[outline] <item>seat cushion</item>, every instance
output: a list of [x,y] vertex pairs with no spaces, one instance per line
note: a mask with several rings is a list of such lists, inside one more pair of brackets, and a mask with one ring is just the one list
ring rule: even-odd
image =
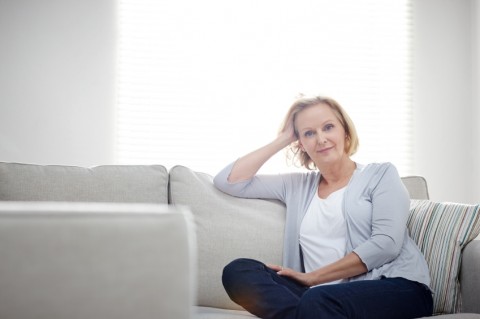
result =
[[[245,311],[223,309],[207,307],[196,307],[194,314],[194,319],[252,319],[257,317]],[[419,319],[427,318],[442,319],[480,319],[480,314],[470,313],[461,313],[457,314],[442,315],[431,317],[424,317]]]
[[50,165],[38,165],[0,162],[0,201],[65,201],[88,202],[114,202],[153,203],[166,204],[168,200],[168,173],[165,167],[160,165],[110,165],[88,168],[72,166]]
[[194,319],[252,319],[259,318],[255,316],[244,310],[238,310],[224,309],[208,307],[195,307],[194,315]]

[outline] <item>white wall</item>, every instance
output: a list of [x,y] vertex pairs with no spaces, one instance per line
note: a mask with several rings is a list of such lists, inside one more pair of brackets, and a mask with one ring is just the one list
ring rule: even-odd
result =
[[415,172],[426,177],[429,184],[431,199],[442,201],[453,201],[470,203],[479,202],[478,180],[475,176],[480,157],[475,147],[480,141],[476,128],[478,121],[478,99],[475,103],[474,92],[478,92],[478,82],[474,83],[475,76],[478,75],[478,68],[474,70],[477,59],[473,48],[478,45],[478,39],[474,35],[475,22],[480,16],[475,8],[479,0],[414,0],[414,8],[414,81],[413,85],[415,130]]
[[480,0],[475,0],[473,6],[472,14],[473,16],[473,30],[472,35],[473,41],[473,76],[472,80],[473,92],[473,106],[474,114],[472,118],[475,140],[473,141],[474,153],[474,174],[472,175],[473,181],[472,189],[473,188],[472,202],[480,203],[480,20]]
[[[12,161],[45,164],[63,164],[88,166],[113,163],[114,85],[116,22],[116,0],[0,0],[0,161]],[[425,176],[428,180],[432,199],[445,201],[480,202],[480,168],[480,130],[476,128],[480,122],[479,85],[480,68],[478,64],[480,0],[413,0],[415,24],[414,31],[414,81],[413,85],[415,117],[415,173]]]
[[113,123],[114,87],[113,83],[115,62],[115,0],[0,0],[0,161],[12,161],[45,164],[92,165],[113,163]]

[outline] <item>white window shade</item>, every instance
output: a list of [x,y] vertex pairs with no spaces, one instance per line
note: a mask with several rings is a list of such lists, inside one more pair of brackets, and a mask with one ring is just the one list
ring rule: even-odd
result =
[[[404,175],[409,173],[412,165],[411,130],[410,50],[411,16],[409,1],[395,0],[280,1],[276,0],[231,0],[183,1],[121,0],[120,5],[120,39],[118,81],[118,103],[116,111],[116,162],[122,164],[162,164],[168,167],[179,164],[212,174],[233,160],[273,139],[286,111],[299,93],[310,95],[317,94],[333,97],[348,111],[355,123],[360,137],[360,149],[354,159],[363,163],[383,161],[392,161]],[[265,166],[264,171],[273,173],[290,169],[280,155]]]

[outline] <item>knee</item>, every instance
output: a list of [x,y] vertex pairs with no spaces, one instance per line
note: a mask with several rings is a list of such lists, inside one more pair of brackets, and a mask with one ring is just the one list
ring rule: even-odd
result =
[[250,259],[241,258],[234,260],[225,266],[223,270],[222,279],[222,283],[225,290],[232,300],[238,303],[240,302],[239,298],[240,298],[250,289],[249,284],[251,280],[249,278],[255,270],[258,270],[263,264],[257,261]]
[[254,270],[257,270],[265,266],[260,262],[252,259],[243,258],[239,258],[241,259],[236,259],[231,262],[224,267],[222,277],[222,282],[225,288],[227,288],[233,285],[237,282],[241,282],[245,279],[245,275]]
[[230,282],[235,279],[238,279],[243,274],[252,270],[257,269],[262,266],[261,262],[252,259],[244,258],[240,258],[234,260],[228,264],[223,268],[222,280],[224,284]]

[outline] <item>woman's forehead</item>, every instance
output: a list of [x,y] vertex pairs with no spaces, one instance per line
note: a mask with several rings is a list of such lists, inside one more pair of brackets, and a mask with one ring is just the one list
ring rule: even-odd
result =
[[338,121],[337,117],[331,108],[331,107],[326,104],[323,103],[310,106],[301,111],[297,114],[295,123],[298,127],[302,127],[311,125],[316,124],[321,124],[330,121],[334,120]]

